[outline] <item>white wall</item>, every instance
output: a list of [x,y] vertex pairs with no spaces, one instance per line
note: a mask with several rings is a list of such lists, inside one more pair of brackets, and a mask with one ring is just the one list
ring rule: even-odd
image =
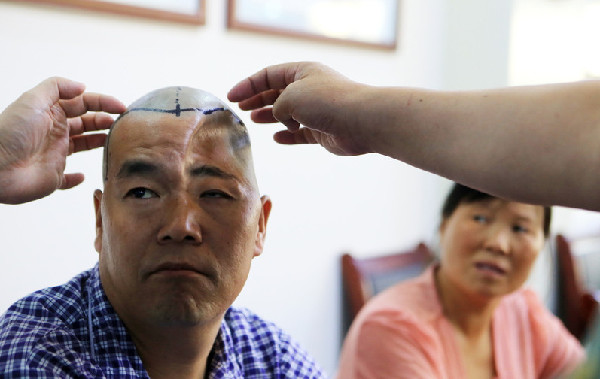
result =
[[551,82],[562,82],[596,78],[600,78],[600,50],[596,48],[598,36],[600,35],[600,2],[593,0],[566,0],[558,1],[536,0],[515,0],[514,13],[511,31],[509,69],[509,84],[514,85],[524,85]]
[[[498,12],[483,11],[484,6],[465,7],[439,0],[403,0],[400,9],[399,48],[395,51],[379,51],[225,30],[225,1],[208,0],[206,26],[194,27],[58,8],[0,2],[1,110],[25,90],[49,76],[60,75],[85,82],[91,91],[109,93],[128,103],[150,90],[169,85],[186,85],[205,89],[222,98],[234,83],[266,65],[295,60],[321,60],[355,80],[377,85],[398,85],[434,88],[459,87],[457,79],[474,70],[460,65],[459,54],[449,46],[485,46],[502,45],[473,53],[469,57],[485,63],[506,60],[506,31],[510,13],[500,0],[491,1]],[[331,374],[335,369],[339,346],[340,297],[339,254],[348,249],[363,255],[381,253],[433,237],[444,180],[384,157],[340,158],[313,147],[288,147],[272,144],[271,135],[279,127],[251,125],[247,114],[241,115],[250,127],[260,188],[274,201],[265,253],[255,261],[248,281],[237,303],[249,307],[288,330]],[[33,290],[61,283],[95,263],[97,257],[92,245],[94,235],[92,191],[100,186],[100,150],[69,158],[68,171],[82,171],[88,176],[84,185],[25,206],[0,206],[2,249],[0,256],[0,309]],[[467,86],[505,85],[506,71],[502,63],[495,65],[478,64]],[[470,28],[486,24],[486,33],[464,33],[460,25]],[[442,69],[447,61],[452,70]]]
[[446,27],[444,35],[445,39],[442,48],[446,58],[442,68],[444,88],[454,90],[489,88],[505,86],[507,84],[508,66],[509,40],[513,4],[513,0],[447,0],[446,5]]

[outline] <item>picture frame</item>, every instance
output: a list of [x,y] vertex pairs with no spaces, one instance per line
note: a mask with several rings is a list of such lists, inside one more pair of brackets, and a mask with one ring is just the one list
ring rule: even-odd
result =
[[203,25],[205,22],[205,4],[206,0],[179,0],[175,1],[169,0],[8,0],[21,3],[33,3],[62,6],[129,16],[194,25]]
[[264,33],[361,46],[394,50],[397,45],[397,39],[399,4],[399,0],[228,0],[227,19],[227,28],[234,30]]

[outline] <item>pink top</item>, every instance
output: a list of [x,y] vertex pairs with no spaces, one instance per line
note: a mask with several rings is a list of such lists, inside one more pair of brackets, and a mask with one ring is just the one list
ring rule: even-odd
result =
[[[402,282],[378,295],[365,305],[350,328],[342,350],[338,374],[339,379],[366,378],[426,378],[453,379],[466,377],[452,326],[444,316],[434,283],[433,266],[417,278]],[[560,321],[546,309],[531,290],[522,289],[504,297],[493,314],[494,357],[499,379],[553,378],[558,374],[572,369],[584,359],[584,350],[576,339],[568,332]]]

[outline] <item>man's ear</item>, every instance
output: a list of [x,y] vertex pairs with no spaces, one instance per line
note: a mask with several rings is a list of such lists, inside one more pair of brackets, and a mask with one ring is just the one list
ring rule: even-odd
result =
[[96,237],[94,243],[95,248],[98,253],[100,253],[102,249],[102,236],[103,232],[102,221],[102,214],[101,210],[102,202],[102,198],[103,194],[101,190],[97,189],[94,191],[93,198],[95,211],[96,225]]
[[262,196],[260,200],[262,205],[261,207],[261,211],[258,223],[258,232],[256,238],[255,244],[254,257],[259,256],[262,252],[264,247],[264,243],[266,235],[266,229],[268,220],[272,206],[271,199],[267,196]]

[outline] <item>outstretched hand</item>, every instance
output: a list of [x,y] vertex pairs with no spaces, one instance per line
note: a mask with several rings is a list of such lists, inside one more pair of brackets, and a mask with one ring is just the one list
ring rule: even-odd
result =
[[86,113],[90,111],[101,111],[115,114],[119,114],[125,111],[125,106],[115,98],[103,95],[84,92],[84,85],[64,78],[49,78],[23,94],[0,114],[0,203],[15,204],[27,202],[47,196],[57,189],[69,189],[83,182],[83,173],[65,174],[66,157],[70,154],[103,146],[106,137],[104,133],[88,134],[84,133],[109,129],[113,121],[112,117],[105,113]]
[[368,137],[365,123],[360,120],[360,111],[357,106],[368,87],[351,81],[328,67],[317,63],[302,62],[277,65],[268,67],[241,81],[228,92],[229,101],[238,102],[241,110],[252,110],[251,119],[258,123],[282,122],[288,129],[276,133],[273,138],[280,144],[320,144],[332,153],[339,155],[360,155],[371,151],[368,145]]

